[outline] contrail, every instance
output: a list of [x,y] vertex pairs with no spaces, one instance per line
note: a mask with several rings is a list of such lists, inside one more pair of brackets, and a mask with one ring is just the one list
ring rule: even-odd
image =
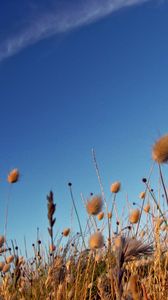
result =
[[0,47],[0,61],[3,61],[4,59],[14,55],[30,45],[37,43],[39,41],[51,36],[71,30],[78,27],[86,25],[102,18],[111,14],[115,11],[120,9],[124,7],[131,6],[138,4],[141,4],[149,0],[85,0],[80,3],[78,2],[76,6],[71,6],[65,3],[65,6],[60,9],[55,5],[54,9],[50,12],[45,12],[35,18],[29,20],[29,25],[18,32],[9,37],[9,36],[1,42]]

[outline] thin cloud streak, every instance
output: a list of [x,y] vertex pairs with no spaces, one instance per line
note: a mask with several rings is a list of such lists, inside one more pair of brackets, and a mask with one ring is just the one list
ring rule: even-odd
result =
[[104,1],[96,0],[93,1],[89,0],[84,3],[76,7],[76,9],[65,6],[65,9],[59,11],[56,6],[54,10],[55,11],[44,13],[36,18],[36,20],[30,20],[30,25],[14,35],[5,39],[0,46],[0,62],[7,58],[16,54],[26,47],[46,38],[60,33],[66,32],[75,28],[86,25],[111,14],[115,11],[120,9],[124,7],[131,6],[138,4],[141,4],[149,0],[102,0]]

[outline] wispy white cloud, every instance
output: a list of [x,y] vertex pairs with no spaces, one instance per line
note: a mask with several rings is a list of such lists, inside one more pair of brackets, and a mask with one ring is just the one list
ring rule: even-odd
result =
[[106,16],[124,7],[140,4],[149,0],[86,0],[82,2],[76,6],[65,5],[63,10],[59,8],[55,4],[55,8],[48,12],[48,11],[39,15],[34,18],[29,20],[29,25],[25,27],[20,31],[16,33],[2,41],[0,47],[0,61],[2,61],[6,58],[11,56],[19,52],[23,49],[30,45],[34,44],[39,41],[53,35],[71,30],[80,26],[88,24]]

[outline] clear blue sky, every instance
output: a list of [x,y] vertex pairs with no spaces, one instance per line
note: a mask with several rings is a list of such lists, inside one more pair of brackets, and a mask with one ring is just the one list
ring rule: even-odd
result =
[[43,239],[47,234],[47,222],[46,195],[52,188],[57,205],[56,221],[56,229],[61,231],[64,226],[70,226],[70,218],[71,202],[67,186],[68,181],[72,181],[74,194],[82,221],[85,215],[80,198],[81,191],[86,198],[90,192],[100,193],[91,155],[92,146],[96,149],[97,157],[106,193],[109,197],[109,185],[116,180],[120,180],[122,184],[119,206],[124,206],[126,192],[131,200],[135,202],[137,195],[144,189],[140,179],[148,174],[151,164],[151,148],[154,141],[162,134],[167,133],[168,106],[168,1],[124,1],[104,0],[102,4],[99,0],[74,1],[45,1],[7,0],[0,3],[0,137],[0,171],[1,231],[3,233],[5,205],[8,193],[8,186],[6,179],[9,170],[17,166],[21,173],[20,183],[13,185],[9,208],[8,237],[16,239],[21,245],[25,234],[29,243],[33,242],[36,236],[36,229],[38,225]]

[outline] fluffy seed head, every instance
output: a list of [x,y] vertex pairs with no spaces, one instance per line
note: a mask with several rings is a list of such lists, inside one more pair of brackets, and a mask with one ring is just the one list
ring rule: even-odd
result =
[[94,196],[91,198],[92,199],[88,201],[86,205],[86,207],[88,214],[92,215],[96,215],[100,212],[101,212],[103,204],[102,197],[100,196]]
[[95,249],[102,248],[104,245],[104,238],[101,232],[97,232],[93,234],[90,236],[89,243],[89,245],[91,249]]
[[135,224],[139,221],[140,215],[140,210],[138,209],[136,209],[132,211],[129,217],[129,219],[130,223]]
[[139,196],[140,199],[144,199],[146,194],[144,193],[146,192],[141,192]]
[[5,238],[2,234],[0,237],[0,247],[2,247],[5,241]]
[[118,248],[120,248],[122,243],[122,239],[119,235],[117,238],[116,236],[114,243],[115,243],[115,247]]
[[62,233],[63,236],[67,237],[68,236],[70,232],[70,228],[65,228]]
[[150,204],[149,203],[144,206],[144,211],[147,213],[149,213],[150,209]]
[[3,273],[5,273],[9,271],[10,269],[10,264],[5,264],[2,270]]
[[10,264],[12,261],[13,263],[14,257],[15,256],[11,255],[7,257],[6,260],[7,264]]
[[5,263],[1,261],[0,264],[0,270],[1,272],[3,268],[5,264]]
[[116,181],[118,182],[115,182],[111,185],[110,190],[112,193],[118,193],[120,189],[121,185],[120,182]]
[[153,160],[154,160],[160,164],[160,163],[164,163],[168,162],[168,135],[166,135],[162,137],[157,141],[156,142],[153,147],[152,152],[152,156]]
[[97,216],[98,220],[102,220],[104,216],[104,212],[100,212]]
[[56,246],[52,244],[51,244],[49,248],[50,250],[50,252],[54,252],[56,250]]
[[108,219],[111,219],[112,217],[112,213],[110,212],[108,212]]
[[14,169],[8,174],[7,181],[10,183],[16,183],[18,181],[19,177],[19,173],[18,169]]

